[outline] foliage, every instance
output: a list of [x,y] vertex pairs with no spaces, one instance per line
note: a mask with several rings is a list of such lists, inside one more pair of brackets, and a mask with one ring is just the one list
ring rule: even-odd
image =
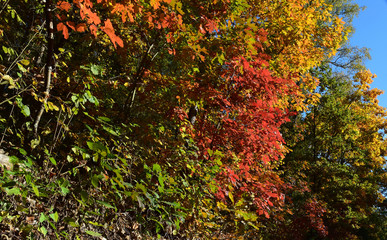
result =
[[[298,233],[298,236],[308,236],[313,226],[313,218],[309,220],[305,218],[307,209],[303,210],[300,205],[313,200],[322,210],[322,214],[316,216],[322,228],[318,229],[321,235],[326,235],[330,239],[340,238],[361,239],[384,239],[380,234],[384,233],[383,227],[375,219],[379,218],[383,222],[386,216],[382,213],[384,197],[380,192],[386,181],[384,168],[386,148],[384,140],[386,110],[378,105],[376,98],[382,92],[377,89],[371,89],[369,85],[372,81],[373,75],[368,71],[362,71],[356,74],[353,82],[349,82],[338,74],[333,74],[330,70],[323,67],[315,73],[321,74],[319,92],[322,96],[319,103],[310,110],[294,119],[295,124],[284,131],[291,142],[294,135],[302,136],[300,141],[292,147],[292,152],[286,156],[284,168],[287,176],[300,184],[300,187],[308,186],[309,192],[301,196],[296,190],[293,194],[299,195],[294,199],[294,214],[287,230],[289,234],[289,228],[298,231],[301,225],[305,235]],[[309,228],[308,224],[312,224]]]
[[[92,237],[112,239],[187,238],[216,238],[225,239],[266,237],[287,227],[300,231],[302,225],[326,235],[335,223],[337,211],[347,211],[342,222],[363,229],[384,219],[373,209],[377,204],[379,188],[385,180],[384,157],[384,140],[377,132],[384,127],[384,110],[377,105],[376,97],[381,92],[369,89],[371,76],[365,70],[355,75],[360,84],[352,85],[328,74],[330,69],[312,70],[335,53],[347,38],[350,29],[335,12],[339,4],[324,0],[250,1],[218,0],[212,1],[160,0],[141,1],[79,0],[47,0],[43,2],[24,0],[0,0],[0,77],[3,90],[0,102],[1,147],[9,154],[13,167],[3,168],[1,177],[0,228],[7,236],[26,238],[88,239]],[[325,171],[326,178],[333,179],[335,186],[321,180],[325,190],[320,192],[313,179],[319,171]],[[318,134],[311,135],[310,124],[312,118],[318,120]],[[310,155],[309,138],[319,145],[315,155]],[[339,193],[344,187],[354,191],[349,196]],[[364,202],[363,194],[372,197],[372,206]],[[289,122],[289,130],[280,132],[281,126]],[[339,118],[343,122],[332,122],[331,116]],[[51,38],[50,21],[55,31]],[[345,154],[345,165],[340,154]]]

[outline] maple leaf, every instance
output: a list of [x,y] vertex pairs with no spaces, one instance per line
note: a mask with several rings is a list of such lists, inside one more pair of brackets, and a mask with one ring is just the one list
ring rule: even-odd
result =
[[111,19],[107,19],[104,23],[105,25],[106,26],[102,27],[103,31],[108,35],[114,45],[115,48],[117,48],[117,44],[121,47],[123,47],[123,43],[122,39],[118,37],[115,33],[114,29],[110,20]]
[[66,25],[70,28],[75,31],[75,23],[71,21],[67,21],[69,22],[66,22]]
[[160,6],[160,0],[150,0],[150,4],[154,9],[158,9]]
[[214,31],[218,32],[218,26],[217,22],[211,19],[208,19],[207,22],[208,22],[206,26],[207,27],[209,32],[214,32]]
[[56,14],[56,16],[60,21],[64,21],[68,18],[64,15],[62,15]]
[[69,38],[69,34],[68,29],[63,23],[58,23],[57,25],[57,29],[58,31],[62,31],[65,39],[68,39]]
[[57,7],[58,9],[63,10],[67,12],[69,11],[72,6],[71,5],[71,4],[65,1],[61,1],[57,3]]
[[80,15],[82,19],[85,19],[87,16],[87,20],[88,24],[93,24],[98,25],[102,22],[101,21],[98,15],[91,10],[91,9],[84,6],[81,6],[81,8]]
[[94,25],[91,25],[89,28],[91,33],[96,37],[97,37],[98,28]]
[[77,27],[75,27],[77,32],[85,32],[86,30],[86,24],[82,23],[79,24],[75,26]]

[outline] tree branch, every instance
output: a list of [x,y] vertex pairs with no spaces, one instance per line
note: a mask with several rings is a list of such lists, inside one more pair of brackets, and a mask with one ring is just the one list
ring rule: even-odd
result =
[[46,26],[47,32],[47,53],[45,73],[45,86],[46,88],[44,94],[44,100],[39,111],[34,124],[34,135],[37,139],[38,135],[38,131],[39,123],[43,114],[45,108],[45,104],[46,104],[49,97],[51,83],[51,79],[52,71],[54,64],[54,27],[53,16],[52,11],[53,13],[52,4],[52,0],[46,0],[45,5]]

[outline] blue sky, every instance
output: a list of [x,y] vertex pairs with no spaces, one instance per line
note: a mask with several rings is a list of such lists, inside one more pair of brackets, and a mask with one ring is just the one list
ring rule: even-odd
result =
[[360,6],[366,6],[366,9],[360,13],[358,17],[354,19],[355,32],[350,40],[352,45],[369,48],[372,59],[367,61],[366,64],[367,68],[371,70],[371,72],[377,75],[377,77],[371,87],[375,87],[385,91],[385,93],[378,97],[380,105],[387,108],[387,0],[354,0]]

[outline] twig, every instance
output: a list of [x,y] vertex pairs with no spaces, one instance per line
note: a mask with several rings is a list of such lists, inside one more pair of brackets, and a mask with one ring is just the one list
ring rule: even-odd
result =
[[[0,147],[2,145],[5,135],[6,132],[8,128],[5,128],[3,133],[2,136],[0,143]],[[12,107],[9,117],[11,117],[12,116],[15,105],[13,103]]]
[[0,105],[1,105],[9,101],[18,96],[22,93],[30,89],[28,88],[32,86],[32,84],[26,87],[26,88],[19,92],[15,95],[1,102],[0,101]]
[[30,44],[34,38],[35,38],[37,34],[41,33],[41,32],[43,28],[42,28],[45,23],[45,20],[40,27],[40,30],[33,35],[33,36],[26,45],[20,53],[12,63],[8,69],[7,69],[6,73],[7,75],[9,71],[13,68],[15,64],[19,59],[20,57],[24,52]]
[[[52,142],[53,142],[50,149],[50,155],[56,143],[56,136],[60,122],[61,112],[62,114],[62,109],[61,107],[59,113],[58,117],[57,122],[55,129],[55,132],[54,133]],[[58,134],[59,136],[59,133]]]
[[46,90],[44,93],[45,96],[39,112],[36,118],[34,125],[34,134],[36,138],[38,134],[38,129],[39,123],[45,109],[45,104],[46,106],[49,95],[50,91],[51,79],[52,68],[50,65],[48,68],[48,74],[47,72],[48,78],[47,76]]
[[5,6],[1,9],[0,13],[0,15],[3,11],[7,6],[10,0],[9,0],[3,5]]

